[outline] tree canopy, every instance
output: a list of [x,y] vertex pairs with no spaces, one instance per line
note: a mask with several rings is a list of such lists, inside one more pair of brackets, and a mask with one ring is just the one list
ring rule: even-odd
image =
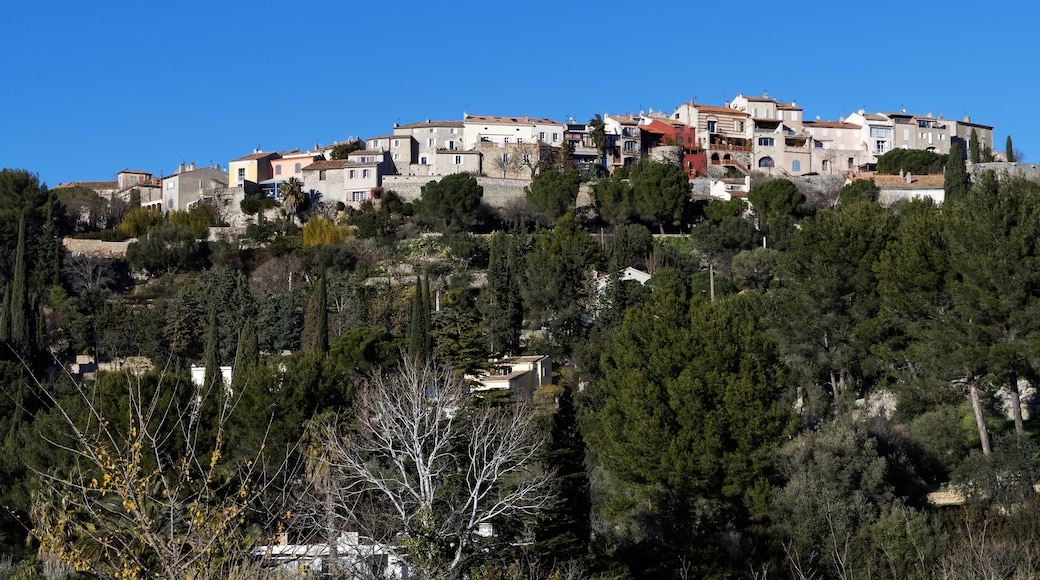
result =
[[581,177],[576,169],[570,169],[563,171],[548,169],[540,172],[535,176],[530,186],[525,188],[526,200],[529,208],[538,222],[549,225],[553,223],[564,214],[573,210],[581,182]]
[[421,189],[421,198],[415,202],[416,213],[424,221],[438,224],[444,227],[449,226],[468,227],[475,222],[475,212],[479,208],[483,194],[483,187],[479,185],[475,177],[468,173],[458,173],[446,176],[439,181],[435,180],[423,185]]

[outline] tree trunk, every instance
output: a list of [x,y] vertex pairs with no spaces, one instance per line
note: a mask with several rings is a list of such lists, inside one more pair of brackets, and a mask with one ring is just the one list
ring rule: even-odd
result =
[[1012,372],[1009,378],[1009,390],[1011,401],[1013,419],[1017,436],[1021,437],[1025,435],[1021,406],[1020,392],[1018,386],[1018,379],[1016,374]]
[[975,416],[980,438],[981,445],[984,455],[989,456],[991,452],[990,443],[984,417],[983,416],[982,409],[977,386],[977,380],[973,377],[969,377],[968,382],[973,411]]

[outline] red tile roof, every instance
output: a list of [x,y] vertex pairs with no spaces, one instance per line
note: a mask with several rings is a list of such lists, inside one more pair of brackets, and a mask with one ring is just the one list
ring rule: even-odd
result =
[[407,124],[398,126],[398,128],[415,128],[438,127],[463,127],[463,121],[434,121],[426,120],[428,121]]
[[348,159],[338,159],[336,160],[319,160],[302,168],[302,171],[311,171],[331,169],[340,169],[351,163]]
[[548,124],[563,125],[557,121],[550,119],[525,116],[521,117],[491,116],[477,115],[466,115],[464,122],[470,122],[496,124],[523,125],[544,124]]
[[255,153],[236,159],[232,160],[232,162],[239,161],[248,161],[265,159],[274,156],[276,157],[280,155],[275,152],[258,152],[260,153]]
[[809,127],[855,129],[861,129],[861,126],[856,124],[843,122],[823,121],[805,121],[802,125]]

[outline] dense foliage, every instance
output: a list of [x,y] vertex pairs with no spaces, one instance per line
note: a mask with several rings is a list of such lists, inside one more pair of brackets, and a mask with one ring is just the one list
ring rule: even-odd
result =
[[[285,532],[290,543],[325,543],[345,532],[379,533],[421,569],[458,577],[763,578],[860,578],[1035,577],[1040,574],[1035,420],[1013,411],[1029,406],[1040,368],[1036,352],[1040,294],[1040,184],[982,171],[969,180],[963,153],[955,148],[946,162],[947,197],[943,205],[915,200],[884,208],[871,180],[857,180],[823,203],[806,203],[806,185],[779,178],[756,183],[747,200],[691,202],[686,174],[666,164],[640,163],[629,174],[591,182],[594,215],[575,214],[578,173],[544,170],[531,186],[527,202],[537,220],[481,213],[481,186],[467,173],[429,183],[413,208],[388,191],[359,208],[326,215],[259,211],[275,200],[256,196],[244,204],[259,213],[245,235],[220,242],[201,239],[217,215],[207,206],[167,215],[78,189],[51,191],[27,170],[0,170],[0,503],[0,551],[24,577],[72,577],[73,567],[92,576],[243,577],[254,571],[244,553]],[[505,394],[486,393],[430,415],[433,394],[519,354],[552,356],[554,382],[540,386],[521,407],[523,470],[511,464],[483,490],[505,496],[529,482],[552,480],[551,492],[489,516],[459,515],[472,470],[497,456],[479,445],[502,440],[479,430],[508,424],[518,408]],[[379,398],[404,376],[416,412],[402,424],[446,435],[445,447],[378,447],[385,419],[403,408],[405,395]],[[68,255],[60,244],[62,235],[110,236],[136,234],[124,257]],[[388,480],[409,486],[416,474],[430,484],[420,508],[393,513],[394,494],[378,489]],[[405,353],[431,361],[432,382],[418,379]],[[929,501],[935,488],[963,497],[945,505]],[[470,230],[510,221],[510,228],[483,235]],[[233,369],[226,385],[219,368]]]

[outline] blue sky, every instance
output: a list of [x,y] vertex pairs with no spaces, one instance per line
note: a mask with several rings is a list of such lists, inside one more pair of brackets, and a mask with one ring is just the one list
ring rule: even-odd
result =
[[34,170],[50,187],[66,181],[111,180],[124,167],[169,175],[181,162],[220,166],[259,147],[268,152],[390,133],[395,122],[461,118],[463,113],[589,119],[593,114],[667,110],[690,99],[719,106],[740,92],[797,101],[808,119],[834,120],[858,109],[940,114],[994,126],[995,149],[1002,151],[1008,133],[1029,161],[1040,161],[1040,136],[1029,104],[1039,82],[1033,67],[1040,49],[1035,40],[1040,4],[1012,2],[987,11],[990,4],[957,0],[933,3],[876,1],[872,2],[595,2],[334,2],[95,2],[38,0],[6,3],[0,10],[4,86],[0,90],[0,167]]

